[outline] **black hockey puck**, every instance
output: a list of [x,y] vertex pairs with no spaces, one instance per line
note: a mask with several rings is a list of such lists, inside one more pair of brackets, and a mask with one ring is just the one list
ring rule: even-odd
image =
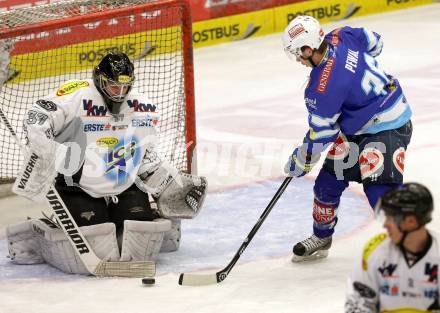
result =
[[142,278],[142,284],[145,285],[150,286],[155,284],[155,278],[151,277],[146,277]]

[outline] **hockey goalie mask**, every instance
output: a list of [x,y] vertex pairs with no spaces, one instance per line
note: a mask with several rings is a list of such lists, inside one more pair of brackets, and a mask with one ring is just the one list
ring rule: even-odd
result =
[[282,38],[284,50],[286,54],[290,59],[294,61],[302,56],[301,47],[307,46],[313,49],[318,49],[320,45],[324,39],[324,32],[319,23],[316,19],[310,16],[299,16],[290,22],[284,31]]
[[94,70],[93,75],[95,86],[105,99],[107,103],[122,103],[132,87],[134,80],[134,67],[126,54],[122,53],[111,53],[106,55]]

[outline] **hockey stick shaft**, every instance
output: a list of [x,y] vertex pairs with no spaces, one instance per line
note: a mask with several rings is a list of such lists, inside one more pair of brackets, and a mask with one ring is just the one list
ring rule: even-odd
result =
[[[45,197],[50,207],[54,213],[59,225],[65,233],[75,252],[76,252],[86,268],[90,273],[96,276],[113,276],[136,277],[155,276],[155,263],[150,261],[128,262],[109,262],[103,261],[95,254],[90,245],[81,231],[58,193],[52,184],[49,190]],[[1,108],[0,109],[0,118],[8,129],[11,135],[23,152],[25,150],[12,126]]]
[[228,265],[223,269],[215,274],[207,275],[188,274],[182,273],[179,278],[179,285],[206,285],[210,284],[219,283],[226,279],[226,278],[237,262],[255,235],[285,190],[292,179],[292,177],[286,177],[281,185],[266,208],[261,215],[257,222],[249,233],[236,253]]

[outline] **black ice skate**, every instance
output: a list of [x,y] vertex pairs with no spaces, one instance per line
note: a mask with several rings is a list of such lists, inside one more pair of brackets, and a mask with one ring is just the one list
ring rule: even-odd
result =
[[314,260],[324,258],[328,256],[328,250],[330,249],[332,242],[332,237],[320,238],[314,235],[296,244],[293,248],[293,253],[292,262],[298,262]]

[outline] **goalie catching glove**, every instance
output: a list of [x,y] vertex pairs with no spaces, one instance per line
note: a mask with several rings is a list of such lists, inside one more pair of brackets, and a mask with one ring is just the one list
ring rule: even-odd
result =
[[156,202],[160,216],[172,219],[190,219],[196,216],[199,212],[203,204],[206,195],[207,187],[207,181],[205,177],[197,176],[179,172],[178,170],[162,161],[154,172],[147,171],[139,175],[139,178],[135,181],[138,188],[152,195]]

